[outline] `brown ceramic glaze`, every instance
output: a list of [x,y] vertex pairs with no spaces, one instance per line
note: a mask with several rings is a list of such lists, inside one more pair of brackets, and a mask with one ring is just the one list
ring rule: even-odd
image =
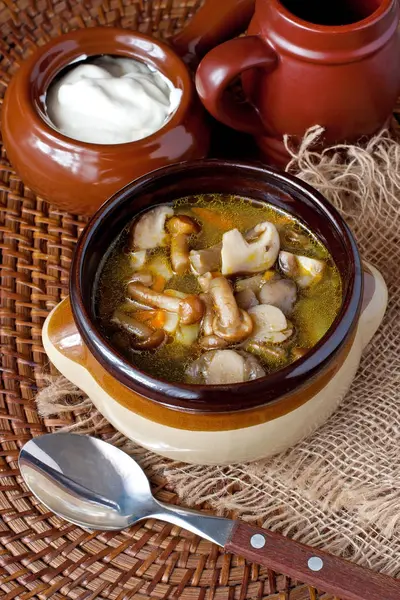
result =
[[[257,0],[255,13],[249,27],[247,36],[228,41],[212,50],[201,62],[196,75],[196,86],[203,103],[212,115],[229,126],[253,134],[267,159],[274,163],[284,164],[288,159],[282,140],[285,133],[300,139],[309,127],[317,124],[326,127],[323,143],[327,145],[343,141],[353,142],[378,131],[389,120],[400,90],[400,61],[399,0],[341,0],[326,2],[319,0]],[[242,73],[242,80],[249,104],[239,105],[225,92],[229,82],[235,78]]]
[[257,425],[279,418],[303,405],[322,390],[340,370],[350,351],[354,340],[354,335],[345,343],[336,357],[328,366],[298,389],[279,398],[279,402],[269,402],[247,410],[225,411],[182,411],[175,405],[173,411],[162,402],[158,403],[157,411],[152,400],[126,387],[97,361],[93,355],[84,344],[73,319],[70,300],[66,299],[57,306],[51,318],[48,330],[49,341],[62,355],[85,367],[94,379],[109,396],[136,414],[165,426],[192,431],[228,431]]
[[[290,396],[291,400],[302,402],[301,392],[311,385],[322,386],[326,381],[323,377],[344,358],[358,322],[362,296],[362,275],[360,259],[353,237],[343,220],[330,203],[314,190],[294,177],[254,165],[227,161],[207,160],[169,166],[136,180],[104,204],[86,228],[77,245],[71,272],[70,295],[73,315],[80,334],[91,355],[113,379],[138,395],[154,401],[159,405],[193,413],[230,413],[281,402]],[[108,249],[127,224],[141,211],[151,206],[169,202],[180,197],[201,193],[232,193],[268,202],[300,218],[324,243],[335,260],[343,281],[343,305],[333,325],[320,342],[304,357],[295,363],[267,377],[243,384],[209,386],[177,384],[157,379],[141,371],[131,364],[111,346],[99,330],[96,315],[95,296],[98,270]]]
[[[197,99],[189,71],[177,54],[165,44],[148,36],[127,30],[104,27],[81,29],[56,38],[36,51],[20,68],[12,80],[6,94],[3,106],[2,131],[8,157],[26,185],[43,198],[63,209],[73,213],[90,215],[109,197],[136,177],[170,163],[202,157],[207,154],[209,143],[209,133],[204,117],[204,110]],[[183,91],[182,99],[176,111],[161,129],[142,140],[124,144],[112,145],[91,144],[74,140],[56,131],[46,117],[44,96],[52,80],[67,66],[81,57],[95,56],[101,54],[117,55],[141,60],[161,71],[175,86]]]
[[202,6],[190,20],[186,27],[169,40],[171,44],[184,61],[192,67],[196,67],[205,54],[216,45],[244,31],[247,27],[254,13],[255,0],[226,0],[220,1],[206,0]]

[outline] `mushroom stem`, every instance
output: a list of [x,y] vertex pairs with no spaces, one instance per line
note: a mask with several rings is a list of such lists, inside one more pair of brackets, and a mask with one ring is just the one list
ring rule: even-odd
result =
[[224,327],[229,327],[236,324],[240,319],[240,310],[235,300],[231,286],[226,278],[220,277],[210,281],[210,293],[217,310],[220,324]]
[[190,235],[199,233],[201,227],[192,219],[185,215],[178,215],[171,218],[167,223],[167,229],[171,235],[171,261],[174,272],[179,275],[183,275],[188,270],[190,265],[189,254],[189,239]]
[[178,314],[183,325],[189,325],[197,322],[202,318],[204,310],[203,304],[199,297],[195,295],[189,295],[182,299],[154,291],[139,283],[130,283],[128,286],[128,293],[131,298],[136,301],[151,307],[163,309]]
[[130,315],[125,314],[121,310],[116,309],[111,320],[131,334],[137,339],[132,343],[132,347],[138,349],[150,349],[158,347],[164,342],[166,335],[164,331],[151,329],[148,325],[139,321]]
[[189,236],[185,234],[178,234],[180,233],[171,236],[170,254],[173,271],[178,275],[182,275],[188,270],[190,265],[189,258],[189,245],[188,240]]
[[213,305],[213,301],[211,296],[207,293],[203,293],[198,297],[204,302],[205,312],[202,320],[201,327],[203,336],[209,336],[213,335],[214,331],[212,326],[214,317]]
[[213,321],[213,330],[216,335],[230,342],[238,342],[247,338],[251,333],[253,329],[253,323],[248,313],[238,307],[231,286],[225,277],[219,277],[211,281],[210,286],[210,292],[217,313]]

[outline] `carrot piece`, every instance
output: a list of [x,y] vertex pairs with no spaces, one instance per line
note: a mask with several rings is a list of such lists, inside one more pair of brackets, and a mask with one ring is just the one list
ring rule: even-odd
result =
[[133,316],[140,321],[147,324],[151,327],[157,329],[162,329],[166,321],[166,313],[162,310],[143,310],[141,311],[136,311]]
[[156,274],[158,275],[153,275],[153,285],[151,286],[153,290],[159,292],[163,292],[164,290],[165,285],[166,281],[164,277],[161,275]]
[[265,272],[262,277],[265,281],[269,281],[273,279],[275,276],[275,272],[271,270],[269,270]]
[[232,218],[230,218],[225,215],[223,215],[215,210],[207,208],[199,207],[192,207],[192,211],[199,217],[209,224],[213,225],[219,229],[226,230],[232,229],[236,227],[236,226]]

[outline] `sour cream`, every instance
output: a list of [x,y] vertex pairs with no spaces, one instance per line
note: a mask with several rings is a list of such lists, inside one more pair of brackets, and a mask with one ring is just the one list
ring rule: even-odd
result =
[[99,144],[120,144],[142,139],[152,134],[161,128],[177,108],[181,99],[182,91],[176,88],[163,74],[143,63],[133,59],[104,56],[87,63],[79,64],[60,77],[50,88],[46,98],[47,114],[53,124],[61,133],[76,140]]

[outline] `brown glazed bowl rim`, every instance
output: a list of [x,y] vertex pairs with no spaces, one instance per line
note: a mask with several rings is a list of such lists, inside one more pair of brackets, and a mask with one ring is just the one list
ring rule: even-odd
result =
[[[22,65],[18,73],[19,97],[24,101],[27,114],[38,129],[44,131],[48,140],[66,145],[72,151],[76,148],[83,148],[94,153],[127,152],[140,151],[146,146],[157,141],[159,137],[183,122],[193,99],[193,85],[189,71],[183,61],[170,46],[154,37],[134,31],[113,27],[94,27],[72,31],[55,38],[37,49]],[[41,106],[43,103],[41,99],[54,79],[62,70],[71,65],[80,57],[98,56],[104,54],[136,59],[151,65],[157,69],[177,87],[182,90],[182,96],[176,109],[159,129],[150,135],[138,140],[119,144],[99,144],[77,140],[62,133],[53,124]],[[102,52],[101,47],[114,43],[126,46],[125,51]],[[143,43],[157,47],[160,56],[154,58],[144,50]],[[162,66],[160,55],[169,61],[169,69]],[[70,41],[72,45],[67,51],[62,47]],[[92,46],[100,48],[95,51],[88,50]],[[102,39],[97,42],[96,37],[101,35]],[[39,76],[43,83],[37,85]],[[127,40],[132,44],[129,51]]]
[[[212,413],[231,412],[253,408],[275,402],[305,385],[330,366],[345,345],[350,342],[358,322],[362,299],[363,281],[361,261],[356,243],[350,230],[336,209],[317,191],[294,176],[258,164],[214,159],[202,159],[194,161],[178,163],[158,169],[137,179],[112,196],[93,216],[78,241],[72,263],[70,281],[70,295],[73,317],[84,342],[95,359],[116,379],[131,390],[167,407],[188,412]],[[114,241],[132,218],[149,207],[161,203],[169,182],[173,187],[178,181],[191,186],[203,175],[209,182],[209,172],[214,173],[214,180],[222,179],[222,175],[232,180],[234,175],[256,179],[261,185],[290,191],[290,201],[299,206],[297,202],[304,202],[310,211],[318,211],[318,218],[328,221],[324,225],[335,230],[334,234],[344,248],[340,250],[341,260],[346,261],[346,292],[341,309],[332,326],[319,343],[302,358],[287,367],[265,377],[250,382],[228,385],[200,385],[178,384],[156,378],[138,369],[113,348],[99,330],[96,320],[93,290],[96,286],[94,273],[90,274],[90,267],[98,274],[100,257],[95,255],[96,242],[102,250],[101,236],[110,236]],[[113,219],[121,220],[117,230],[110,234]],[[151,196],[158,191],[161,196],[155,203]],[[241,194],[252,198],[251,188]],[[178,198],[187,195],[178,191],[172,197]],[[294,214],[293,206],[288,212]]]
[[375,24],[390,8],[393,4],[393,0],[381,0],[380,5],[369,15],[355,22],[343,25],[324,25],[305,20],[297,16],[286,7],[282,0],[270,0],[275,9],[283,15],[286,19],[290,21],[301,29],[305,28],[314,32],[320,32],[324,34],[329,32],[336,33],[353,33]]

